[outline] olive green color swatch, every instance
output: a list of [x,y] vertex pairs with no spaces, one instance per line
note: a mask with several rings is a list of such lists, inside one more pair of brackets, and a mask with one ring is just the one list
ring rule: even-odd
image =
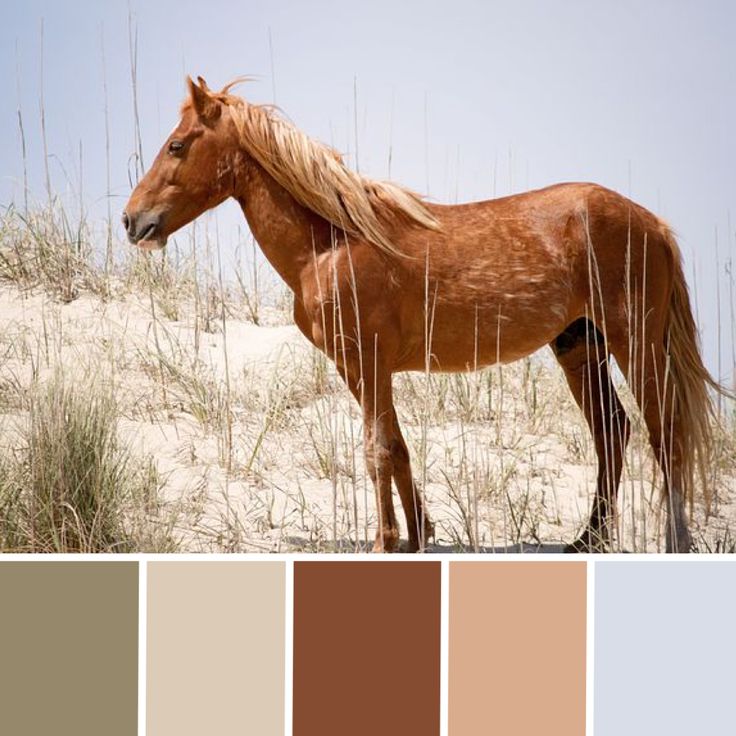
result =
[[96,561],[11,561],[0,561],[0,733],[16,736],[45,736],[49,734],[83,736],[130,736],[137,733],[138,653],[138,564],[134,562]]

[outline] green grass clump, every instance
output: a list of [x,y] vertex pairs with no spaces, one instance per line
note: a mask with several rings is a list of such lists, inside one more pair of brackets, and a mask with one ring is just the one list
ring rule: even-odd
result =
[[57,374],[48,384],[35,387],[30,396],[27,422],[21,430],[21,449],[11,457],[0,460],[0,550],[25,552],[124,552],[136,550],[136,543],[128,519],[130,509],[142,506],[154,506],[159,483],[150,463],[139,466],[117,437],[117,409],[111,393],[94,386],[75,387]]

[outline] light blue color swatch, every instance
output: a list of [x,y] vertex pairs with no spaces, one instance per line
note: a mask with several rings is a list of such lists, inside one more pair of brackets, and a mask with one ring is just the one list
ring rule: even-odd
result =
[[736,562],[707,560],[675,561],[662,560],[658,562],[604,562],[595,564],[595,736],[691,736],[695,734],[736,734],[736,699],[733,694],[736,681]]

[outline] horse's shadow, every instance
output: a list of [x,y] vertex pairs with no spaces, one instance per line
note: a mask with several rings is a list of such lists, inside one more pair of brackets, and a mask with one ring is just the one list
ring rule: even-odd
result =
[[517,544],[502,546],[462,546],[438,543],[427,545],[424,553],[447,554],[558,554],[566,552],[566,545],[562,543],[528,543],[522,542]]
[[[564,553],[566,545],[561,543],[521,543],[503,546],[464,546],[442,543],[434,543],[426,545],[423,554],[557,554]],[[366,554],[372,552],[372,542],[355,542],[348,540],[339,540],[335,543],[321,543],[318,548],[312,541],[298,537],[283,537],[280,543],[290,551],[298,553],[345,553]],[[407,554],[406,547],[406,540],[402,540],[398,554]]]

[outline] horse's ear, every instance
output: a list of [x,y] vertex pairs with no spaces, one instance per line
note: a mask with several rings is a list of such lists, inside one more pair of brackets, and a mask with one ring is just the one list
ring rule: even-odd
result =
[[190,95],[193,107],[198,117],[204,122],[208,124],[212,124],[220,117],[221,111],[221,105],[219,101],[212,96],[204,81],[199,77],[200,87],[188,76],[187,81]]
[[205,80],[202,76],[198,76],[197,81],[200,87],[203,91],[207,93],[211,93],[211,91],[207,84]]

